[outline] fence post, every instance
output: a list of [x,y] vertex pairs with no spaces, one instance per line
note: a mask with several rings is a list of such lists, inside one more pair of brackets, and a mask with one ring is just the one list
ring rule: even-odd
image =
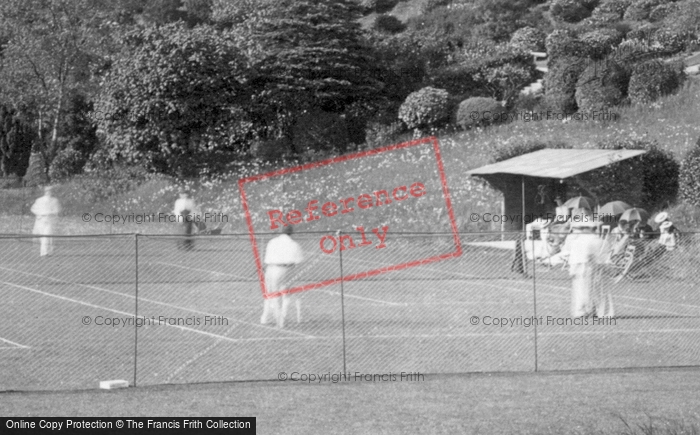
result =
[[138,273],[139,269],[138,260],[138,233],[134,233],[135,251],[135,309],[134,320],[135,328],[134,332],[135,336],[134,345],[134,373],[133,386],[136,387],[137,379],[137,361],[138,328],[137,324],[138,312],[138,288],[139,278]]
[[534,369],[536,373],[538,370],[538,347],[537,314],[536,284],[536,264],[535,239],[533,236],[532,241],[532,253],[533,257],[532,262],[532,269],[533,291],[533,313],[534,317],[533,321],[534,327],[534,364],[535,362]]
[[339,253],[340,279],[341,301],[341,312],[342,334],[343,360],[343,373],[347,373],[346,366],[346,341],[345,326],[344,303],[344,287],[343,272],[342,249],[342,241],[340,241],[340,236],[342,235],[342,231],[338,230],[337,234],[338,236],[340,246]]

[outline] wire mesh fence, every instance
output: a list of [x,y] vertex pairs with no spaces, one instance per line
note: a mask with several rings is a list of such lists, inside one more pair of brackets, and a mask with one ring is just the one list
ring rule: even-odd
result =
[[[378,233],[294,234],[304,253],[304,261],[288,269],[285,288],[302,290],[286,296],[290,303],[284,327],[262,322],[264,269],[259,269],[248,234],[191,237],[155,235],[53,236],[53,255],[40,256],[40,240],[29,236],[0,237],[0,286],[3,300],[0,327],[0,390],[42,390],[96,388],[101,380],[123,379],[134,385],[282,379],[305,382],[371,375],[398,376],[416,374],[700,365],[700,298],[696,266],[700,257],[699,234],[684,234],[672,251],[654,239],[629,239],[619,258],[596,256],[582,275],[571,253],[580,248],[569,235],[569,257],[519,233],[386,234]],[[591,298],[580,302],[588,315],[574,316],[572,303],[582,282]],[[274,233],[255,238],[260,263]]]

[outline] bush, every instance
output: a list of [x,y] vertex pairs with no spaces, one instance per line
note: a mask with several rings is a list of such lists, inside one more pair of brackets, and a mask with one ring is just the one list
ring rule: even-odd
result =
[[78,151],[72,148],[66,148],[58,153],[52,162],[49,168],[48,174],[51,181],[56,181],[68,179],[74,175],[81,173],[86,161],[85,157]]
[[390,124],[385,124],[374,122],[368,123],[366,130],[365,143],[368,148],[376,148],[396,143],[400,135],[406,132],[405,125],[401,122],[398,121]]
[[389,33],[397,33],[401,32],[407,28],[405,24],[395,17],[391,15],[379,14],[381,15],[377,15],[373,24],[373,29],[380,32]]
[[653,8],[649,13],[648,20],[652,22],[657,22],[661,21],[665,19],[680,9],[676,3],[667,3],[665,4],[661,4]]
[[602,59],[612,52],[614,48],[622,42],[623,36],[619,31],[611,28],[603,28],[586,33],[581,36],[580,39],[588,48],[588,55],[594,59]]
[[533,51],[540,52],[545,51],[545,39],[547,35],[539,29],[532,27],[523,27],[514,32],[509,43],[515,48],[527,51]]
[[685,75],[681,65],[670,65],[664,62],[657,60],[645,62],[635,66],[632,73],[629,84],[628,92],[631,102],[635,104],[646,104],[655,100],[662,96],[670,94],[676,91],[683,83],[685,79]]
[[686,203],[695,206],[700,206],[700,137],[694,146],[684,157],[680,167],[679,182],[679,198]]
[[447,91],[443,89],[439,89],[431,87],[426,87],[418,91],[411,93],[400,107],[398,115],[399,119],[405,123],[408,128],[422,128],[437,127],[449,119],[451,110],[451,100]]
[[630,0],[605,0],[594,10],[592,16],[594,19],[599,18],[605,18],[607,21],[611,19],[618,21],[622,19],[627,9],[633,1]]
[[571,57],[586,57],[589,53],[589,46],[584,42],[577,38],[572,31],[558,29],[549,34],[545,40],[545,46],[548,57],[551,60],[562,56]]
[[446,6],[450,4],[452,0],[428,0],[423,3],[423,4],[421,8],[421,14],[427,14],[441,6]]
[[575,96],[577,83],[580,75],[587,66],[587,62],[585,58],[577,57],[560,57],[550,60],[547,72],[544,79],[545,103],[548,108],[556,112],[563,113],[572,113],[577,111],[577,105]]
[[628,21],[642,21],[648,19],[651,11],[658,6],[663,3],[667,3],[667,0],[637,0],[628,7],[624,14],[623,18]]
[[390,11],[398,4],[399,0],[361,0],[360,6],[367,12],[375,11],[380,14],[385,13]]
[[48,183],[48,177],[46,173],[46,165],[42,154],[38,152],[32,152],[30,156],[28,168],[24,177],[24,184],[31,187],[44,185]]
[[463,98],[474,96],[483,96],[487,94],[484,88],[484,84],[474,78],[477,73],[478,68],[473,65],[455,65],[439,69],[433,73],[428,81],[431,87],[444,89],[451,95],[459,96]]
[[634,150],[647,150],[646,154],[612,164],[598,170],[583,174],[578,177],[582,184],[603,203],[614,200],[623,200],[628,203],[646,208],[649,212],[664,207],[674,200],[678,192],[679,172],[679,164],[669,152],[661,150],[655,142],[643,141],[627,139],[628,140],[615,140],[599,143],[598,148],[617,150],[621,149]]
[[285,137],[277,139],[259,140],[252,141],[251,150],[251,155],[258,159],[266,161],[273,161],[281,159],[290,154],[291,154],[292,146],[291,141]]
[[497,101],[491,98],[478,97],[474,97],[464,100],[459,104],[456,116],[456,124],[465,129],[477,126],[485,125],[502,122],[504,120],[505,108]]
[[651,40],[653,46],[667,55],[678,53],[684,50],[689,39],[693,39],[694,38],[689,38],[687,34],[661,29],[653,33]]
[[96,173],[88,173],[75,176],[73,179],[76,184],[81,195],[81,201],[84,203],[98,203],[112,197],[124,194],[136,188],[150,177],[149,173],[141,167],[131,166],[116,166],[110,169]]
[[550,13],[554,19],[568,23],[576,23],[590,16],[592,11],[593,10],[587,8],[579,0],[554,0],[550,7]]
[[591,61],[578,79],[575,96],[578,110],[586,112],[595,111],[603,111],[615,106],[621,104],[627,93],[627,89],[630,78],[630,73],[610,58],[603,61]]
[[345,151],[349,142],[349,137],[345,121],[340,115],[319,110],[312,110],[298,116],[292,129],[292,144],[293,150],[300,155],[308,150],[312,150],[317,152],[340,151]]

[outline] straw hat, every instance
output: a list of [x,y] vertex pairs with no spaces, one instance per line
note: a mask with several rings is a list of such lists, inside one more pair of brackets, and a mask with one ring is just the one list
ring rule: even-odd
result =
[[667,212],[659,212],[661,213],[657,214],[654,220],[657,224],[658,224],[667,220],[669,216]]
[[662,222],[659,228],[661,230],[665,230],[673,226],[672,222],[668,221]]

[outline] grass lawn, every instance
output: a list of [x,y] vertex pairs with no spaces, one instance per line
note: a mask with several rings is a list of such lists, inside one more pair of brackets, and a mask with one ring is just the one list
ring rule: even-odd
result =
[[697,433],[700,421],[700,371],[695,368],[611,371],[456,375],[425,375],[424,380],[411,382],[350,382],[310,384],[291,382],[250,382],[151,387],[112,391],[94,391],[7,393],[0,394],[0,414],[7,416],[256,416],[259,434],[360,433],[376,434],[435,433],[578,433],[583,434],[606,433]]

